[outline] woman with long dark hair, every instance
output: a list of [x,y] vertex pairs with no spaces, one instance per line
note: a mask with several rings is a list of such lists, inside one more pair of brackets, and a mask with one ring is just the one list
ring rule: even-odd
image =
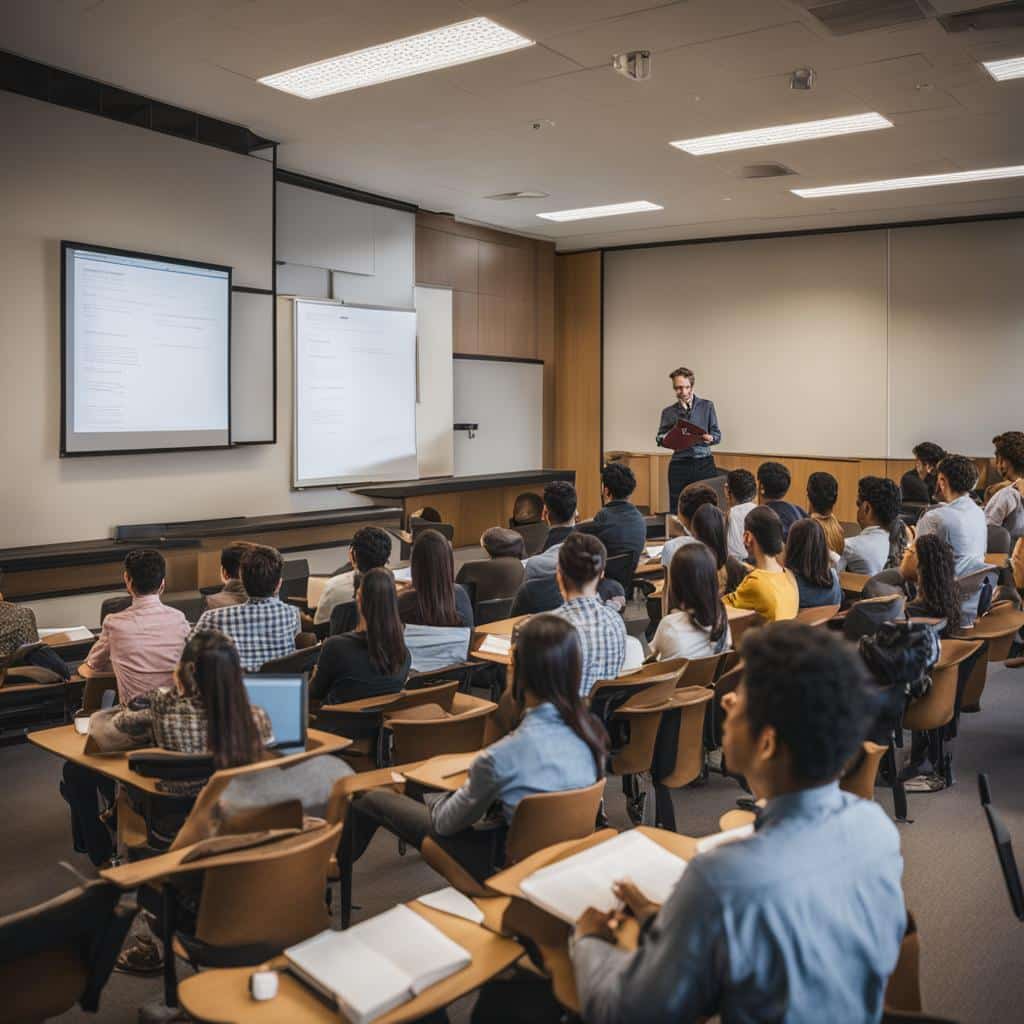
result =
[[800,609],[842,604],[842,591],[837,571],[832,568],[827,537],[819,521],[811,517],[794,523],[787,538],[785,553],[785,566],[795,577],[799,593],[799,605]]
[[400,595],[398,604],[401,621],[406,624],[442,627],[473,627],[472,605],[465,590],[454,582],[454,557],[451,543],[438,531],[428,529],[418,535],[412,549],[410,562],[412,585]]
[[956,590],[955,556],[952,548],[947,541],[935,534],[928,534],[917,538],[913,546],[908,548],[898,570],[909,587],[916,582],[916,593],[907,605],[906,613],[911,616],[933,617],[947,620],[945,635],[952,634],[959,630],[961,613],[960,599]]
[[310,687],[310,697],[330,704],[393,693],[402,690],[409,672],[411,657],[405,643],[394,582],[391,572],[384,568],[376,568],[363,575],[356,596],[359,623],[353,631],[328,638],[325,642]]
[[[343,844],[342,869],[346,870],[364,851],[379,826],[418,848],[429,835],[480,881],[504,864],[504,837],[519,801],[525,796],[588,787],[603,776],[609,741],[604,729],[579,698],[582,656],[578,635],[570,624],[552,613],[532,617],[515,633],[513,647],[513,687],[526,712],[516,729],[481,752],[469,767],[468,780],[456,791],[443,797],[431,808],[407,795],[377,789],[353,800],[346,823],[349,841]],[[488,830],[473,828],[496,803],[500,811],[497,828]]]
[[720,596],[718,574],[712,553],[702,544],[690,544],[678,548],[672,559],[667,582],[668,612],[660,621],[651,644],[651,649],[660,661],[682,657],[687,659],[706,657],[730,649],[731,637],[726,610]]
[[708,503],[700,506],[693,515],[690,524],[690,529],[692,536],[703,543],[711,553],[715,561],[720,593],[732,593],[751,568],[728,553],[728,524],[725,514],[715,505]]

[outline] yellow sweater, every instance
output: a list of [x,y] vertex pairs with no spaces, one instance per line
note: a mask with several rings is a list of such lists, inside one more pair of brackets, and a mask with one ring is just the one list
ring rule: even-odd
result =
[[794,618],[799,610],[799,593],[795,578],[789,571],[775,573],[755,568],[742,581],[734,592],[723,598],[724,602],[736,608],[754,610],[769,622]]

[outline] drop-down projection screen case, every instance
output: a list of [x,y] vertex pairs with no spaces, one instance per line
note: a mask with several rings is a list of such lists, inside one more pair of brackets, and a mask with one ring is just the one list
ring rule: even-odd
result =
[[231,267],[64,241],[62,245],[62,456],[85,455],[227,447],[230,443],[230,381]]

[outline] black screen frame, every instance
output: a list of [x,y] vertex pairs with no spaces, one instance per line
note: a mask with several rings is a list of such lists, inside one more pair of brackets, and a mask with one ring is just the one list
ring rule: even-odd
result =
[[[60,244],[61,335],[60,339],[61,371],[60,432],[60,458],[156,454],[168,452],[190,452],[228,450],[234,447],[231,434],[231,385],[232,377],[231,354],[233,267],[220,264],[74,241],[64,239]],[[108,255],[136,258],[218,271],[227,272],[227,333],[227,444],[199,445],[83,451],[71,451],[67,450],[68,319],[67,262],[68,250],[80,250]]]

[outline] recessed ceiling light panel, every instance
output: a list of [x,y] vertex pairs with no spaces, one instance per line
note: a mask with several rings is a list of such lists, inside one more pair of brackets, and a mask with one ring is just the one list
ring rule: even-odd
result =
[[857,115],[774,126],[746,131],[727,133],[671,142],[670,145],[693,155],[702,155],[797,142],[893,127],[892,123],[879,113],[871,112]]
[[542,213],[537,214],[539,218],[559,222],[571,221],[620,215],[638,212],[656,211],[664,208],[662,206],[646,201],[636,201],[615,204]]
[[864,182],[822,187],[789,190],[794,194],[804,198],[819,198],[879,192],[913,188],[937,186],[1024,177],[1024,165],[993,168]]
[[1000,60],[983,62],[983,66],[996,81],[1003,81],[1020,78],[1024,78],[1024,56]]
[[313,99],[474,61],[534,45],[534,41],[520,35],[485,17],[479,17],[260,78],[260,83],[307,99]]

